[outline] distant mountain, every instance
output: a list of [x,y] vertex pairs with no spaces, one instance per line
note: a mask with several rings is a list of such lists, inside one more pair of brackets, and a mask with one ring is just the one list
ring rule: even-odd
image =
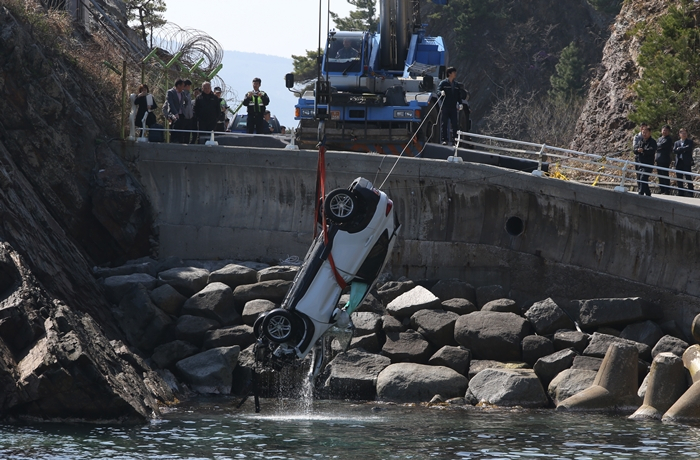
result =
[[[294,106],[297,100],[293,93],[289,92],[285,86],[284,76],[293,70],[292,59],[263,54],[234,51],[224,51],[223,67],[219,74],[226,84],[227,88],[236,92],[237,96],[236,106],[243,98],[246,92],[252,89],[252,78],[259,77],[262,81],[261,89],[270,95],[270,103],[269,110],[277,117],[281,124],[287,127],[295,127],[297,123],[294,119]],[[233,100],[229,100],[229,104],[233,103]]]

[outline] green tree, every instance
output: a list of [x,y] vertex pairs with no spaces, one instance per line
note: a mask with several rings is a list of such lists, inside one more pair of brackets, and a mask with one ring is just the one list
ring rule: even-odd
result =
[[551,88],[548,95],[555,100],[560,102],[569,101],[574,98],[582,96],[584,85],[584,81],[585,65],[579,49],[575,42],[572,42],[562,50],[559,61],[555,67],[555,73],[550,78]]
[[339,30],[344,31],[363,31],[368,30],[372,32],[377,32],[378,18],[376,7],[376,0],[347,0],[348,3],[355,6],[355,11],[351,11],[349,17],[341,18],[334,12],[328,12]]
[[297,81],[304,81],[313,79],[317,77],[317,65],[319,54],[322,58],[323,52],[322,50],[317,51],[307,50],[305,56],[301,55],[292,55],[293,63],[293,71]]
[[688,13],[693,6],[691,0],[681,0],[679,6],[671,6],[667,14],[658,19],[653,30],[647,30],[638,57],[638,65],[643,68],[642,76],[632,87],[637,96],[634,110],[628,117],[636,123],[646,122],[655,127],[668,123],[675,124],[681,123],[687,126],[691,111],[690,106],[697,98],[700,91],[700,58],[697,53],[700,48],[700,33],[695,26],[694,16]]
[[607,13],[612,14],[617,14],[620,12],[623,1],[621,0],[587,0],[596,10]]
[[136,27],[140,32],[144,42],[148,42],[149,34],[152,38],[152,30],[161,26],[167,22],[163,14],[167,9],[166,5],[164,0],[129,0],[126,2],[127,14],[127,18],[129,22],[136,23]]

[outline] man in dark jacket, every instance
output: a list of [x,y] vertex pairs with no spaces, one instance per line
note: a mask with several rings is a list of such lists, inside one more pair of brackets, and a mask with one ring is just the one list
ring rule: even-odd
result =
[[651,196],[649,184],[649,175],[652,171],[652,167],[654,163],[654,155],[657,149],[657,143],[651,136],[651,132],[649,127],[645,125],[642,129],[641,134],[641,138],[635,140],[634,151],[636,163],[641,163],[636,166],[637,171],[638,194],[643,195]]
[[187,129],[187,125],[184,112],[186,103],[186,100],[183,92],[185,84],[184,80],[178,78],[173,87],[166,92],[167,110],[166,117],[170,123],[170,128],[173,130],[171,134],[171,142],[176,143],[186,143],[185,133],[180,132],[179,130]]
[[[674,144],[671,136],[670,135],[671,129],[669,125],[667,125],[662,128],[661,136],[657,141],[657,148],[655,160],[658,167],[665,168],[669,168],[672,160],[671,156]],[[660,193],[663,194],[670,195],[671,193],[669,175],[669,171],[657,168],[657,174],[659,175]]]
[[[679,191],[679,196],[688,196],[692,197],[694,194],[693,177],[689,173],[694,162],[693,155],[694,144],[693,140],[688,138],[686,129],[682,128],[679,131],[679,140],[675,142],[673,150],[676,156],[675,164],[676,166],[676,176],[679,180],[677,182],[677,187],[684,190]],[[687,184],[687,193],[685,190]]]
[[[196,99],[194,106],[194,119],[198,122],[198,131],[205,131],[209,132],[214,130],[220,113],[220,99],[211,91],[211,82],[204,82],[202,86],[202,92]],[[205,135],[199,132],[200,136],[204,136]]]
[[[441,129],[442,135],[442,144],[447,145],[449,139],[451,144],[457,137],[457,132],[459,128],[459,107],[466,96],[466,92],[461,84],[456,81],[456,68],[450,67],[445,70],[447,78],[441,81],[438,86],[438,92],[443,96]],[[452,137],[448,138],[448,123],[451,123],[452,133]]]
[[248,115],[247,120],[247,133],[270,134],[265,132],[264,122],[264,114],[267,106],[270,102],[269,98],[264,91],[260,91],[261,79],[257,77],[253,79],[253,91],[249,91],[244,98],[243,103],[247,108]]

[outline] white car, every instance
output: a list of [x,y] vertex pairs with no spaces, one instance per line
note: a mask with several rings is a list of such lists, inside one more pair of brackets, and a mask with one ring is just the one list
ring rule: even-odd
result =
[[[347,189],[336,189],[326,196],[323,207],[327,224],[327,244],[322,231],[313,242],[297,275],[280,308],[261,314],[254,324],[254,331],[258,340],[256,344],[256,358],[264,364],[279,368],[283,365],[301,361],[318,345],[311,371],[313,376],[319,373],[323,363],[321,337],[333,327],[347,330],[352,327],[350,315],[359,305],[373,286],[391,254],[400,225],[393,208],[393,203],[385,193],[373,187],[370,181],[358,177]],[[342,308],[338,308],[339,299],[346,286],[350,286],[350,302]]]

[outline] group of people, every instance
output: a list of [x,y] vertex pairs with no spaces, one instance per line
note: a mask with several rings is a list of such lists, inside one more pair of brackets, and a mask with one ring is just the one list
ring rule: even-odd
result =
[[[171,142],[178,143],[198,143],[199,133],[187,131],[211,132],[212,131],[223,132],[227,130],[228,119],[226,115],[229,108],[224,98],[220,87],[212,87],[210,82],[204,82],[201,87],[193,90],[191,80],[178,78],[171,89],[166,92],[166,101],[163,107],[163,114],[171,129]],[[260,90],[261,79],[256,77],[253,81],[253,91],[247,92],[242,104],[247,107],[247,133],[270,134],[274,131],[270,123],[271,114],[266,108],[270,101],[269,97],[265,92]],[[135,125],[139,128],[143,128],[143,121],[146,114],[145,123],[148,128],[156,127],[156,117],[154,112],[157,106],[153,97],[149,92],[148,84],[139,86],[139,93],[133,102],[137,107]]]
[[645,123],[641,123],[641,131],[633,138],[633,150],[636,163],[640,163],[637,167],[638,194],[642,195],[651,196],[651,191],[649,185],[649,176],[652,172],[655,163],[657,167],[657,173],[659,177],[660,193],[670,195],[672,191],[668,168],[675,162],[676,176],[676,188],[681,189],[678,193],[679,196],[693,196],[694,192],[693,181],[690,171],[694,163],[693,156],[694,143],[684,128],[679,129],[679,139],[674,142],[671,136],[671,128],[668,124],[662,128],[661,135],[656,141],[651,136],[651,128]]

